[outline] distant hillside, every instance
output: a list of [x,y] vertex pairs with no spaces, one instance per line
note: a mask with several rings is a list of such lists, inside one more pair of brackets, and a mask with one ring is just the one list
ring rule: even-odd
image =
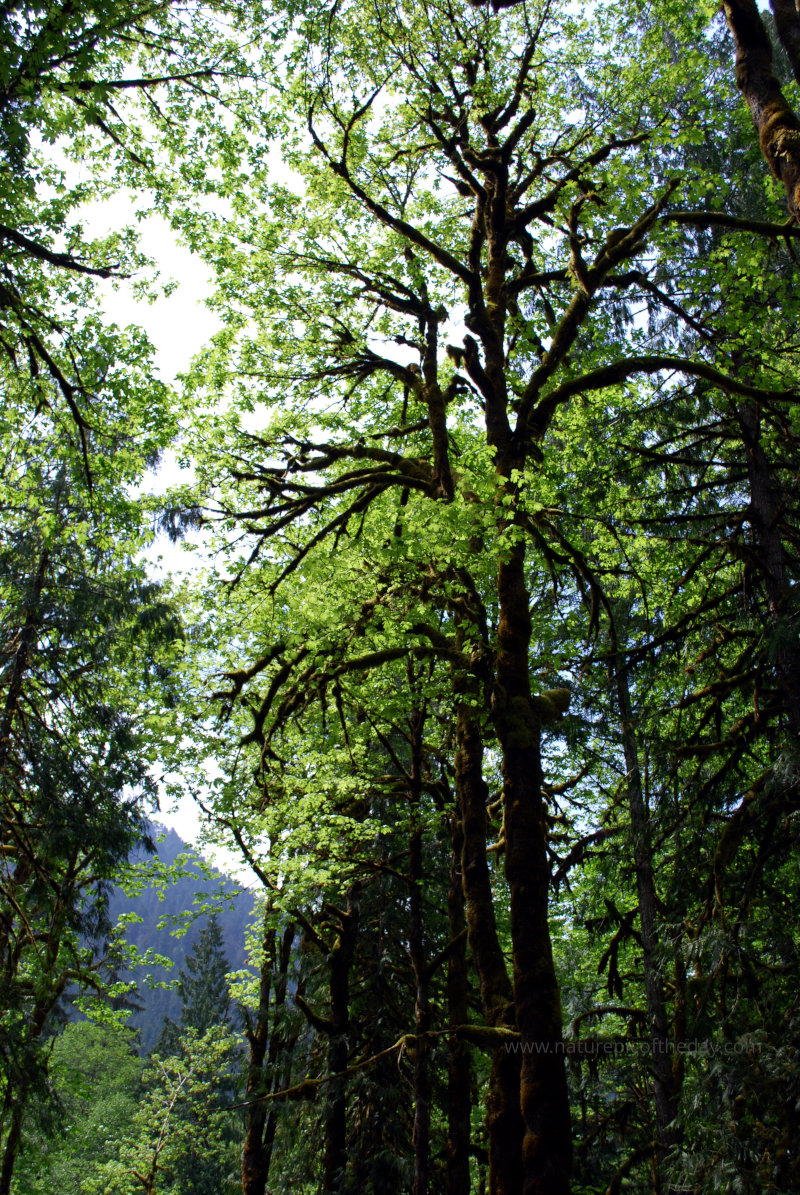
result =
[[[176,924],[182,923],[185,913],[198,909],[198,905],[223,893],[230,897],[230,901],[216,901],[218,922],[223,933],[225,948],[230,970],[242,969],[246,961],[244,943],[246,929],[255,905],[253,894],[215,870],[208,876],[204,867],[190,863],[191,874],[166,887],[161,900],[157,887],[146,887],[137,897],[129,897],[118,887],[112,893],[109,910],[112,923],[123,913],[135,912],[143,921],[128,926],[127,939],[143,952],[149,948],[171,959],[174,964],[173,969],[153,968],[149,970],[155,980],[174,980],[207,921],[207,916],[202,914],[193,921],[183,936],[175,937],[168,925],[161,929],[156,926],[162,918],[175,919]],[[140,1032],[143,1050],[148,1051],[154,1046],[166,1016],[177,1021],[181,1010],[181,1000],[176,992],[146,987],[137,974],[138,997],[144,1008],[132,1016],[130,1024]],[[154,828],[160,840],[157,847],[158,858],[166,865],[173,864],[181,853],[192,851],[173,829]]]

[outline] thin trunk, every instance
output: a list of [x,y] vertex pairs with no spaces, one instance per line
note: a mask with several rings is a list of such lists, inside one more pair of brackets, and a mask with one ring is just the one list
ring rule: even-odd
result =
[[659,939],[657,919],[657,903],[648,811],[644,799],[638,745],[631,705],[627,667],[613,631],[614,669],[617,699],[621,720],[622,741],[626,770],[628,804],[631,824],[639,917],[642,942],[645,994],[649,1023],[654,1085],[654,1101],[657,1139],[659,1144],[658,1173],[662,1170],[667,1151],[680,1139],[674,1123],[677,1116],[677,1096],[670,1044],[669,1024],[663,980],[658,960]]
[[427,962],[425,951],[422,903],[423,863],[423,833],[420,818],[420,805],[422,778],[422,735],[424,720],[419,710],[413,710],[411,717],[410,827],[408,872],[410,901],[409,952],[415,984],[415,1030],[417,1040],[414,1057],[414,1118],[412,1138],[414,1158],[413,1195],[427,1195],[428,1187],[431,1099],[430,1046],[425,1036],[430,1028],[431,1016]]
[[[516,1029],[512,989],[497,933],[491,883],[486,852],[487,820],[486,810],[488,793],[482,770],[483,746],[479,722],[469,701],[461,701],[457,711],[455,773],[458,810],[463,830],[462,873],[468,940],[479,981],[484,1016],[489,1026]],[[518,1195],[522,1188],[522,1141],[524,1128],[520,1107],[520,1056],[501,1047],[493,1053],[486,1098],[486,1121],[488,1138],[490,1195]]]
[[[44,548],[40,554],[36,573],[33,578],[25,610],[25,619],[19,638],[0,720],[0,778],[6,770],[11,753],[11,746],[14,723],[39,624],[41,598],[50,554]],[[5,874],[13,884],[20,893],[31,875],[30,859],[20,855],[14,843],[19,841],[17,834],[5,824],[0,841],[0,856]],[[11,949],[10,941],[13,929],[13,915],[9,912],[0,918],[0,966],[11,965],[10,953]]]
[[512,1029],[515,1025],[512,989],[497,931],[492,886],[487,857],[487,815],[488,789],[483,774],[483,741],[480,724],[474,703],[479,697],[477,686],[471,685],[469,677],[457,681],[457,699],[455,773],[457,811],[461,826],[462,844],[461,870],[465,903],[468,939],[478,977],[484,1014],[490,1026],[506,1025]]
[[[351,892],[348,897],[346,912],[341,915],[341,925],[329,955],[330,993],[330,1034],[328,1052],[328,1069],[331,1074],[343,1071],[347,1068],[349,1048],[348,1036],[349,1030],[350,972],[354,956],[358,924],[358,908],[355,893]],[[325,1117],[325,1134],[323,1191],[328,1195],[340,1190],[346,1169],[347,1157],[346,1081],[341,1079],[330,1082]]]
[[[448,1079],[448,1125],[446,1187],[447,1195],[470,1195],[470,1174],[469,1163],[471,1096],[470,1090],[471,1072],[469,1047],[454,1034],[449,1038]],[[464,902],[461,869],[463,833],[458,816],[454,811],[451,822],[451,866],[447,901],[449,936],[451,942],[459,943],[451,950],[448,959],[447,986],[448,1026],[452,1028],[467,1023],[469,1015],[469,985],[466,954]]]
[[796,80],[800,83],[800,14],[797,7],[796,0],[771,0],[771,6],[775,19],[776,27],[783,47],[787,55]]
[[788,578],[786,555],[780,529],[781,515],[771,468],[761,443],[761,418],[755,403],[742,403],[738,415],[743,437],[750,489],[750,521],[756,541],[758,559],[761,566],[770,620],[775,629],[786,623],[786,633],[776,635],[775,668],[792,734],[800,738],[800,647],[796,625],[792,621],[792,593]]
[[[283,1075],[279,1074],[278,1061],[281,1054],[285,1054],[291,1071],[291,1057],[297,1038],[296,1032],[290,1039],[283,1033],[281,1023],[286,1001],[289,965],[296,929],[295,923],[290,923],[285,929],[278,960],[278,974],[275,980],[275,1000],[273,1016],[273,1023],[268,1053],[268,1066],[272,1079],[272,1091],[278,1091],[282,1085],[288,1085],[289,1079],[284,1082]],[[264,1128],[263,1143],[263,1151],[265,1168],[265,1179],[268,1177],[278,1120],[278,1110],[273,1102]]]
[[[269,927],[272,911],[269,907],[265,911],[265,922],[260,979],[259,1006],[255,1025],[248,1034],[249,1054],[246,1087],[246,1124],[241,1173],[243,1195],[265,1195],[277,1122],[275,1107],[257,1098],[267,1093],[267,1078],[271,1078],[269,1090],[277,1090],[277,1063],[281,1048],[286,1046],[278,1033],[280,1016],[285,1002],[287,976],[295,927],[291,923],[285,930],[279,954],[275,931]],[[273,974],[275,979],[273,996]]]
[[271,909],[267,908],[264,915],[265,929],[262,945],[262,959],[260,971],[259,1005],[254,1026],[247,1034],[249,1053],[245,1097],[247,1102],[245,1138],[242,1157],[241,1178],[243,1195],[265,1195],[268,1168],[263,1150],[263,1135],[267,1114],[267,1104],[263,1101],[249,1103],[265,1093],[264,1064],[270,1029],[270,999],[276,947],[276,933],[269,925]]
[[502,750],[504,791],[505,873],[509,884],[516,1020],[522,1041],[521,1106],[525,1127],[523,1146],[523,1195],[568,1195],[572,1156],[570,1117],[563,1047],[560,997],[554,966],[548,919],[550,874],[540,752],[541,715],[531,696],[528,663],[531,633],[530,600],[525,580],[525,544],[517,542],[500,561],[498,572],[499,620],[495,686],[492,697],[493,714]]
[[40,554],[36,573],[33,579],[29,598],[26,605],[24,622],[15,654],[2,714],[0,718],[0,775],[5,770],[10,753],[13,725],[22,691],[25,674],[27,670],[31,651],[34,645],[39,621],[39,609],[49,557],[48,551],[44,548]]
[[0,1195],[10,1195],[13,1173],[21,1142],[23,1111],[21,1105],[15,1105],[11,1108],[9,1128],[3,1150],[2,1163],[0,1170]]

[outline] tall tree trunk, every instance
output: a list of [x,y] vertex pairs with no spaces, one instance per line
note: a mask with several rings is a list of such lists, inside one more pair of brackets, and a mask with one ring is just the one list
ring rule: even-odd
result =
[[548,919],[550,874],[540,752],[541,708],[531,697],[529,673],[529,651],[531,634],[530,599],[525,580],[525,543],[519,541],[501,558],[498,570],[499,622],[495,685],[492,696],[493,714],[501,746],[504,789],[505,871],[509,883],[516,1020],[522,1041],[521,1106],[525,1127],[523,1146],[523,1195],[568,1195],[572,1155],[570,1117],[563,1047],[560,997],[554,966]]
[[[484,1016],[489,1026],[516,1028],[512,989],[498,937],[486,850],[488,790],[483,775],[483,744],[478,720],[469,698],[471,686],[465,678],[460,684],[467,699],[459,703],[457,710],[455,772],[458,815],[463,829],[462,872],[468,940],[479,981]],[[520,1057],[502,1046],[493,1053],[486,1097],[486,1121],[488,1138],[490,1195],[518,1195],[522,1188],[522,1143],[524,1128],[520,1107]]]
[[[349,1046],[348,1035],[349,1031],[350,973],[355,951],[359,917],[356,891],[351,891],[348,896],[346,912],[340,913],[341,923],[329,956],[330,992],[330,1032],[328,1052],[328,1073],[336,1073],[347,1069]],[[340,1190],[346,1169],[347,1151],[346,1082],[340,1078],[330,1083],[325,1115],[325,1134],[323,1191],[328,1195]]]
[[265,1195],[268,1167],[263,1147],[263,1134],[267,1116],[267,1104],[257,1098],[265,1093],[264,1065],[270,1029],[270,999],[276,948],[276,934],[269,924],[271,910],[267,908],[264,915],[265,929],[262,944],[262,958],[260,970],[259,1005],[254,1026],[247,1033],[249,1053],[245,1094],[246,1108],[246,1127],[242,1158],[241,1177],[243,1195]]
[[800,83],[800,13],[797,7],[796,0],[771,0],[771,6],[775,19],[776,27],[783,47],[788,57],[796,80]]
[[657,903],[648,810],[644,798],[638,746],[631,704],[627,665],[618,645],[616,629],[612,629],[613,649],[613,665],[625,763],[628,804],[631,825],[638,908],[643,950],[644,984],[650,1034],[654,1088],[654,1101],[658,1149],[657,1179],[660,1174],[668,1151],[680,1138],[675,1124],[678,1099],[670,1043],[669,1024],[662,972],[658,962],[659,938],[657,920]]
[[[295,930],[294,923],[287,926],[278,952],[276,932],[269,926],[272,910],[268,907],[265,911],[265,927],[260,975],[259,1005],[255,1025],[247,1033],[249,1052],[246,1086],[246,1123],[241,1174],[243,1195],[265,1195],[277,1122],[277,1111],[258,1097],[278,1088],[277,1062],[282,1049],[288,1044],[280,1037],[280,1019],[285,1002],[288,969]],[[274,994],[271,999],[274,978]]]
[[736,53],[735,70],[737,85],[748,103],[759,137],[762,152],[775,178],[782,182],[786,192],[789,210],[795,220],[800,219],[800,121],[786,100],[772,69],[772,45],[754,0],[722,0],[722,7],[734,41]]
[[[276,1091],[290,1083],[292,1053],[298,1036],[296,1032],[290,1037],[285,1034],[282,1023],[286,1002],[289,966],[297,927],[292,921],[285,929],[278,959],[278,973],[275,980],[275,996],[268,1056],[268,1068],[272,1078],[272,1092]],[[270,1108],[263,1134],[263,1154],[266,1174],[266,1178],[269,1174],[278,1120],[278,1111],[274,1104]],[[281,1072],[278,1063],[283,1054],[287,1064],[284,1068],[285,1074]]]
[[25,620],[21,629],[12,667],[0,722],[0,776],[5,770],[10,753],[13,725],[22,692],[24,678],[28,667],[30,655],[34,645],[39,624],[39,609],[49,557],[48,551],[44,548],[40,554],[36,573],[32,579],[30,592],[25,609]]
[[761,442],[761,417],[755,403],[742,403],[737,410],[745,450],[750,491],[750,520],[756,542],[758,560],[761,568],[769,615],[773,628],[785,627],[785,633],[778,633],[775,655],[775,668],[791,731],[795,738],[800,738],[800,646],[795,612],[792,608],[792,592],[789,582],[786,555],[780,529],[781,513],[772,471]]
[[[447,1195],[470,1195],[469,1149],[470,1145],[471,1071],[469,1047],[454,1034],[449,1038],[447,1111],[448,1117],[446,1184]],[[451,864],[447,901],[449,937],[454,944],[448,957],[447,986],[448,1025],[451,1029],[467,1023],[469,1012],[469,986],[466,951],[464,903],[461,868],[464,833],[456,810],[451,817]]]
[[431,1017],[427,960],[425,951],[422,903],[423,889],[423,833],[420,815],[420,804],[422,784],[422,738],[424,718],[420,710],[414,709],[410,717],[411,761],[409,803],[410,809],[409,862],[409,953],[415,984],[415,1032],[417,1036],[414,1058],[414,1118],[412,1138],[414,1158],[413,1195],[427,1195],[428,1184],[431,1100],[430,1045],[425,1036],[430,1029]]
[[2,1161],[0,1168],[0,1195],[10,1195],[13,1173],[21,1142],[23,1115],[23,1107],[17,1104],[13,1104],[10,1109],[10,1122],[3,1148]]

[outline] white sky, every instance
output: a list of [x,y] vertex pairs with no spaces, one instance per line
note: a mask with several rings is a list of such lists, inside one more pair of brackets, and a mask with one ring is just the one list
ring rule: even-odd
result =
[[[144,328],[156,351],[155,363],[159,375],[166,383],[177,384],[177,376],[187,369],[192,358],[220,326],[220,322],[204,303],[212,289],[211,272],[204,263],[179,244],[175,234],[163,218],[153,215],[139,223],[141,250],[157,262],[161,283],[175,281],[179,284],[169,296],[162,296],[152,303],[135,299],[132,281],[102,281],[98,283],[106,317],[121,326],[136,325]],[[135,205],[131,197],[121,194],[106,202],[82,209],[81,216],[89,233],[98,236],[126,224],[135,224]],[[201,824],[201,815],[194,802],[188,796],[175,808],[165,797],[156,820],[174,829],[188,843],[195,844]],[[164,536],[159,538],[147,555],[158,573],[185,572],[193,567],[192,553],[184,547],[171,544]],[[158,471],[145,479],[144,488],[149,492],[159,492],[187,477],[178,468],[172,455],[167,453]],[[203,855],[226,872],[247,884],[249,872],[242,872],[240,858],[203,848]]]
[[[151,216],[139,223],[141,249],[158,263],[161,283],[176,280],[180,285],[170,296],[158,298],[153,304],[137,300],[132,296],[132,282],[101,281],[104,309],[108,318],[121,325],[136,324],[143,327],[157,350],[156,363],[161,377],[166,381],[174,381],[176,375],[187,367],[192,357],[219,327],[219,321],[203,303],[211,292],[211,273],[206,265],[177,242],[175,234],[161,217]],[[133,201],[122,194],[113,199],[83,210],[82,215],[95,235],[102,235],[107,229],[129,223],[136,224]]]

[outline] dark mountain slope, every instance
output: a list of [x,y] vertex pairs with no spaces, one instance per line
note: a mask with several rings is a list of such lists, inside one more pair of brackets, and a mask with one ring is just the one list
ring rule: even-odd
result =
[[[166,1016],[178,1021],[182,1003],[177,992],[148,986],[144,976],[149,974],[154,981],[175,981],[187,955],[191,953],[210,913],[215,911],[223,934],[225,952],[232,972],[245,966],[245,932],[255,904],[254,895],[200,860],[174,830],[155,827],[159,865],[172,866],[183,856],[185,875],[165,887],[155,883],[149,884],[138,895],[130,897],[120,888],[114,888],[108,909],[113,924],[121,914],[134,913],[143,920],[128,925],[126,937],[143,954],[148,948],[172,960],[173,968],[140,968],[135,976],[139,1002],[145,1007],[133,1014],[130,1024],[140,1032],[143,1050],[148,1051],[154,1046]],[[179,937],[175,931],[187,926]]]

